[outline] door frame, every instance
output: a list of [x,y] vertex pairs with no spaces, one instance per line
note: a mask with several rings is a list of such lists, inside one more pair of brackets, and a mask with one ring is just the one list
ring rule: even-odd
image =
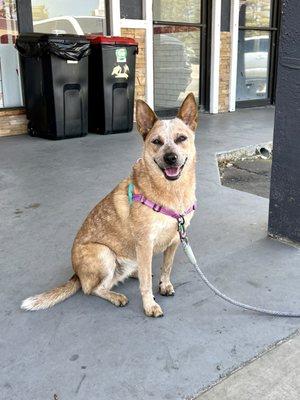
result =
[[17,21],[19,33],[26,33],[33,32],[33,22],[31,4],[31,0],[16,0],[17,16]]

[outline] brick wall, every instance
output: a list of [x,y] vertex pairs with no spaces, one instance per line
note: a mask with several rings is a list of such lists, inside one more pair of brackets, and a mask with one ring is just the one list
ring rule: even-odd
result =
[[17,110],[4,110],[0,111],[0,136],[10,136],[27,133],[27,121],[24,108]]
[[146,96],[146,67],[145,44],[145,37],[146,33],[145,29],[127,28],[123,28],[121,31],[122,36],[127,37],[133,38],[137,41],[139,50],[136,60],[136,67],[135,90],[135,99],[141,99],[145,100]]
[[228,112],[229,108],[229,91],[230,73],[231,51],[231,36],[230,32],[221,32],[220,61],[220,70],[219,93],[219,112]]

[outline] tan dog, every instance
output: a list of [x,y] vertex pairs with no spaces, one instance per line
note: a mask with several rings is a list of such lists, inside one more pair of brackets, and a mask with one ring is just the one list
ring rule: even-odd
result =
[[[197,123],[197,106],[193,95],[189,94],[184,101],[176,118],[169,120],[160,120],[145,102],[138,100],[136,104],[137,127],[144,140],[143,156],[133,167],[132,175],[124,180],[92,210],[84,222],[75,239],[72,250],[72,263],[75,274],[67,283],[52,290],[24,300],[21,308],[28,310],[35,310],[48,308],[66,299],[77,292],[81,287],[85,294],[93,294],[105,299],[118,306],[125,306],[129,300],[124,296],[111,290],[114,285],[128,277],[138,275],[144,310],[147,316],[158,317],[163,315],[162,309],[154,300],[152,289],[152,258],[154,253],[165,252],[160,278],[159,290],[162,295],[170,296],[174,294],[174,289],[169,279],[175,254],[179,241],[176,219],[154,211],[141,203],[134,202],[130,204],[128,198],[128,184],[133,183],[136,191],[158,204],[182,213],[195,202],[195,157],[194,134]],[[193,213],[185,217],[188,226]]]

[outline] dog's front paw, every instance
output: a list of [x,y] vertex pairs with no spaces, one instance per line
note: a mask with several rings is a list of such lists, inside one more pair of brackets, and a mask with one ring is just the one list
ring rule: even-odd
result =
[[159,291],[161,295],[166,296],[174,296],[175,292],[173,285],[169,282],[165,283],[166,282],[160,282],[159,287]]
[[160,306],[155,302],[152,303],[148,305],[144,305],[144,310],[146,315],[150,317],[155,317],[153,318],[161,317],[163,316],[163,312]]

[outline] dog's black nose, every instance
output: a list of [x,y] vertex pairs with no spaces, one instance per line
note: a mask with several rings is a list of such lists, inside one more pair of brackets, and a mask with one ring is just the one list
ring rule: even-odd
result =
[[173,153],[166,153],[164,156],[164,160],[166,164],[171,165],[175,165],[177,161],[178,157],[177,154]]

